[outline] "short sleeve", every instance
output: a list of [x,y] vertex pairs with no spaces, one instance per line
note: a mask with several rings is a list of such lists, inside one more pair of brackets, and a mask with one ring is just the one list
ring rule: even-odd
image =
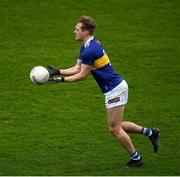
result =
[[94,61],[95,60],[94,55],[92,50],[84,50],[84,52],[80,59],[81,59],[83,64],[89,65],[93,65]]

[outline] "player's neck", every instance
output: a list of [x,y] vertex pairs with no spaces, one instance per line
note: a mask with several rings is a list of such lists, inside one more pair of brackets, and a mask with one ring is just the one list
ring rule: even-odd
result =
[[89,35],[85,37],[83,41],[84,46],[90,38],[94,37],[95,36],[91,36]]

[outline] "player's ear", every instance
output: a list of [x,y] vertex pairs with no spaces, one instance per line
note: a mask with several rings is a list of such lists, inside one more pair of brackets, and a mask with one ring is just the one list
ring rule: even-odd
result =
[[88,30],[84,30],[85,35],[89,35],[89,31]]

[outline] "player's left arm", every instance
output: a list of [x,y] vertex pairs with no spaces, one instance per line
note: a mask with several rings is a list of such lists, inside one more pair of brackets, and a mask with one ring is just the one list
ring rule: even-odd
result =
[[80,72],[74,75],[70,76],[64,78],[64,82],[73,82],[86,80],[88,76],[89,75],[92,68],[92,66],[91,65],[81,64],[81,68]]

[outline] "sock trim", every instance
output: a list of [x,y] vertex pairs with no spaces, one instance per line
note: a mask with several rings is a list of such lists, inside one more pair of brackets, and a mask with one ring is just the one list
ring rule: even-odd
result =
[[138,152],[136,151],[132,153],[131,154],[131,159],[134,160],[139,160],[140,158],[140,156]]
[[141,132],[141,134],[144,134],[144,127],[142,127]]

